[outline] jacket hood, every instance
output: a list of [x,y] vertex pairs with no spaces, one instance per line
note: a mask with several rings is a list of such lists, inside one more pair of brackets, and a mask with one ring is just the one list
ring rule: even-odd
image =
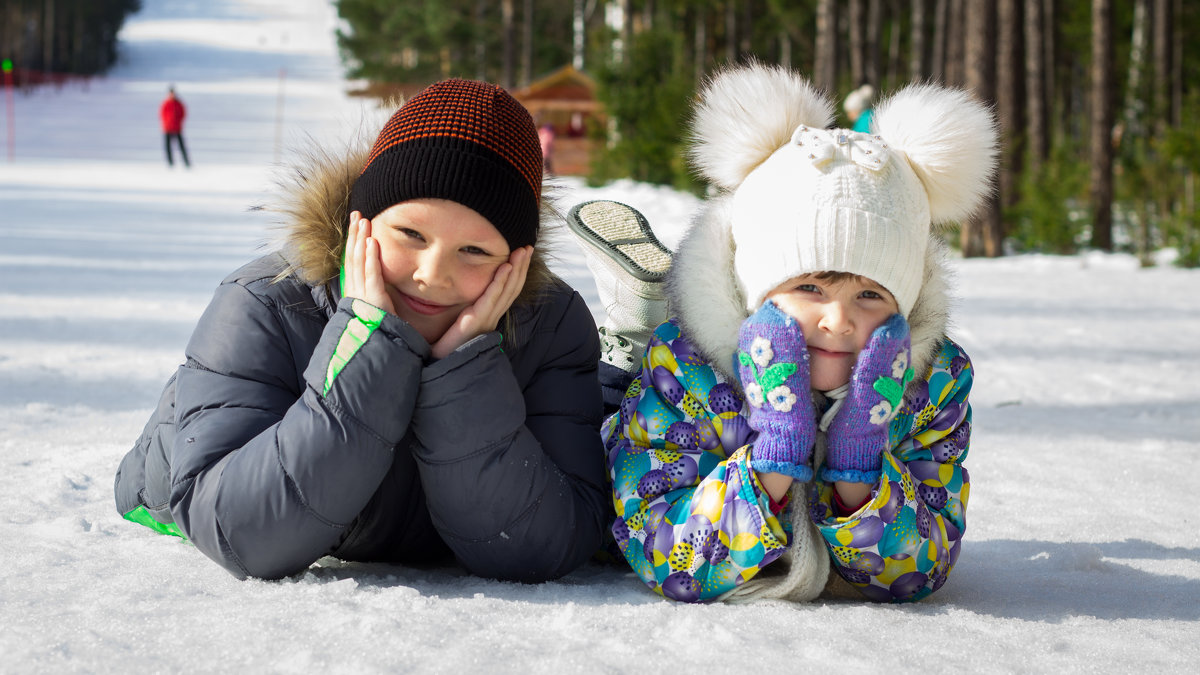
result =
[[294,164],[288,167],[277,181],[277,200],[264,208],[282,215],[281,229],[282,251],[289,265],[289,272],[310,285],[319,286],[337,279],[341,270],[344,239],[349,216],[348,204],[350,191],[367,159],[370,147],[365,140],[339,154],[318,146],[308,148]]
[[[739,286],[734,271],[734,247],[730,222],[730,195],[710,199],[704,203],[676,250],[667,280],[667,294],[672,311],[695,349],[730,382],[739,381],[733,366],[740,325],[747,316],[745,293]],[[951,272],[948,265],[945,243],[936,235],[930,235],[925,257],[923,279],[915,304],[908,317],[912,341],[912,364],[917,373],[922,373],[929,367],[949,327]]]

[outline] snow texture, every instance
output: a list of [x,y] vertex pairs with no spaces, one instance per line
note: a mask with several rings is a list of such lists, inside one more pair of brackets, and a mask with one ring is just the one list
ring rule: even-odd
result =
[[[106,78],[15,95],[15,159],[0,166],[0,673],[235,670],[250,672],[638,672],[702,670],[949,672],[1185,672],[1200,659],[1200,524],[1190,504],[1200,489],[1200,272],[1165,268],[1141,269],[1125,255],[1031,256],[955,262],[959,280],[955,335],[975,359],[974,434],[968,465],[973,481],[964,552],[944,589],[916,605],[887,607],[835,598],[806,605],[690,606],[659,599],[622,567],[588,566],[552,584],[523,585],[473,578],[450,568],[423,569],[322,560],[302,575],[279,582],[237,581],[186,543],[123,521],[113,508],[112,479],[119,460],[137,437],[218,280],[267,246],[274,235],[269,215],[247,209],[264,200],[275,164],[310,139],[340,143],[380,115],[346,94],[334,43],[335,12],[321,0],[143,0],[144,9],[123,29],[120,65]],[[560,207],[595,198],[622,199],[643,211],[673,247],[697,202],[671,190],[624,182],[597,190],[563,179]],[[185,132],[194,168],[165,167],[156,107],[171,82],[190,109]],[[575,242],[560,232],[557,268],[597,308],[595,291]]]

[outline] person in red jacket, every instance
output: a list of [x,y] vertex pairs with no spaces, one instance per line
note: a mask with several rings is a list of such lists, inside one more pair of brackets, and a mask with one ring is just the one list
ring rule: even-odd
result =
[[173,138],[177,143],[185,166],[190,167],[190,164],[182,135],[182,128],[186,113],[186,108],[176,95],[173,87],[169,87],[166,99],[161,104],[159,113],[164,135],[167,162],[169,166],[173,166],[173,161],[171,143]]

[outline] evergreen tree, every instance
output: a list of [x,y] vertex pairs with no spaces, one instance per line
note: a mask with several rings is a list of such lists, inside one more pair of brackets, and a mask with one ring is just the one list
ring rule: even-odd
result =
[[589,179],[596,184],[620,177],[690,189],[696,185],[687,171],[682,154],[687,112],[694,87],[691,69],[682,59],[682,37],[673,31],[653,29],[635,35],[627,56],[622,62],[602,68],[597,79],[600,97],[612,125],[603,139],[605,145]]
[[[1200,259],[1195,198],[1194,123],[1186,114],[1200,80],[1200,42],[1186,40],[1185,27],[1200,21],[1200,4],[1175,0],[895,0],[577,0],[438,0],[340,0],[339,9],[347,25],[341,40],[351,77],[417,86],[449,75],[485,79],[517,88],[575,60],[597,81],[606,127],[595,129],[593,182],[626,177],[672,185],[693,186],[680,151],[692,95],[714,68],[750,59],[795,67],[837,102],[863,78],[871,78],[881,98],[912,80],[968,87],[994,105],[1004,127],[1005,171],[996,200],[989,202],[987,227],[973,230],[966,253],[996,255],[1011,249],[1065,252],[1087,244],[1124,251],[1136,250],[1148,261],[1154,247],[1175,246],[1183,261]],[[10,6],[39,7],[68,0],[10,0]],[[1107,39],[1092,26],[1099,7],[1108,18]],[[1091,77],[1096,65],[1107,66],[1104,78]],[[504,29],[502,6],[509,8],[509,31]],[[1116,121],[1109,102],[1121,102]]]
[[103,72],[117,61],[117,36],[127,16],[141,10],[140,0],[5,0],[0,6],[0,59],[10,60],[19,74],[30,76],[35,73],[67,73],[90,75]]

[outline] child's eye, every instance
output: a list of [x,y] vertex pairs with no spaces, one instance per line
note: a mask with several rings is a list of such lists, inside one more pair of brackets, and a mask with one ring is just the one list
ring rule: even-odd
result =
[[816,293],[820,291],[819,287],[817,285],[809,283],[804,283],[796,286],[794,290],[802,292]]
[[424,237],[418,232],[412,229],[408,228],[397,228],[398,231],[404,236],[408,238],[415,239],[420,241],[424,241]]
[[861,297],[869,299],[878,299],[882,300],[883,296],[877,292],[872,290],[865,290],[861,292]]
[[470,255],[489,256],[490,254],[486,251],[478,247],[474,246],[467,246],[460,249],[465,253]]

